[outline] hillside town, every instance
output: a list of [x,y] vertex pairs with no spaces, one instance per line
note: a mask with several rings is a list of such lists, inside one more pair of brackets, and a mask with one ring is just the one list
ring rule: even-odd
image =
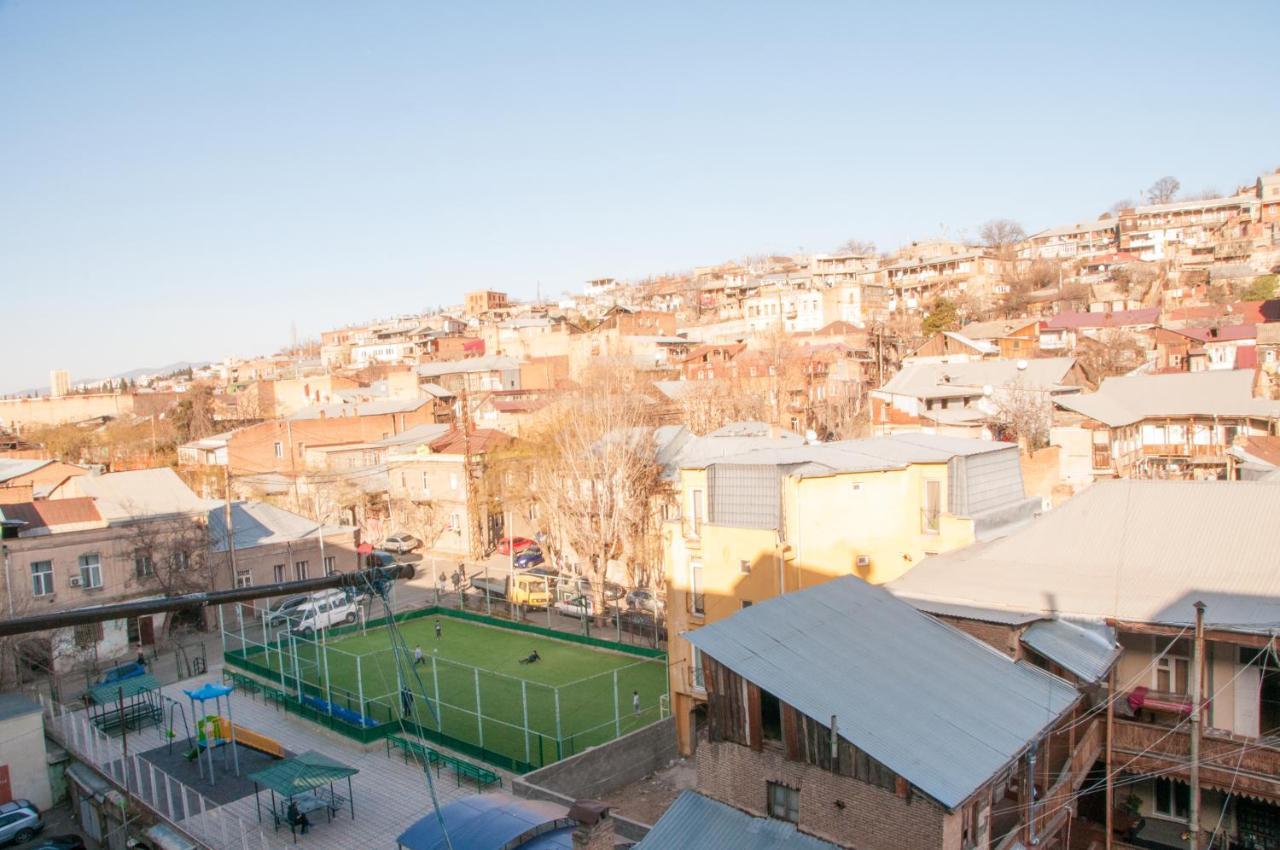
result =
[[635,280],[597,278],[561,298],[520,300],[499,288],[464,293],[458,304],[332,328],[277,352],[85,381],[52,364],[48,389],[0,398],[0,513],[7,615],[0,627],[0,839],[33,840],[60,806],[93,846],[172,848],[526,848],[966,850],[1149,848],[1280,848],[1280,578],[1273,567],[1280,470],[1280,169],[1219,196],[1184,196],[1171,176],[1093,218],[1027,234],[1018,222],[992,218],[972,240],[921,239],[888,252],[855,238],[827,253],[753,256]]

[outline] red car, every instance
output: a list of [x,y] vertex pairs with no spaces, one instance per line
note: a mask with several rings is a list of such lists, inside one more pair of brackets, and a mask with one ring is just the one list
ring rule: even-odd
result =
[[514,538],[502,538],[499,542],[497,548],[498,553],[504,555],[508,555],[512,553],[512,549],[517,554],[526,549],[536,545],[536,541],[532,539],[524,537],[516,537]]

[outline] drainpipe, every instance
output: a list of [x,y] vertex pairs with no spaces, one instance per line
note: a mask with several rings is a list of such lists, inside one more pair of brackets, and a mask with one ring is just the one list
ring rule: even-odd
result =
[[1028,839],[1031,845],[1039,844],[1036,836],[1034,816],[1035,812],[1035,778],[1036,756],[1041,738],[1037,736],[1033,741],[1028,752],[1027,763],[1027,828]]
[[2,547],[3,551],[5,587],[8,600],[8,605],[9,613],[11,620],[15,615],[15,606],[10,581],[10,570],[9,547],[5,543]]

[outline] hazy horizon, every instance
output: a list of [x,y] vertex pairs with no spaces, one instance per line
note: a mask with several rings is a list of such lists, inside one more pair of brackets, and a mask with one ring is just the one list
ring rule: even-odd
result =
[[[659,3],[639,7],[501,4],[478,7],[230,2],[207,6],[0,1],[0,198],[0,274],[9,318],[1,348],[9,365],[0,392],[44,386],[51,368],[66,368],[74,381],[170,363],[269,353],[288,343],[293,323],[303,339],[348,322],[457,303],[466,289],[491,286],[523,299],[575,290],[591,277],[635,278],[765,252],[825,251],[854,236],[889,250],[912,239],[973,237],[987,218],[1015,218],[1030,231],[1092,217],[1170,173],[1190,192],[1231,190],[1280,164],[1280,66],[1264,47],[1240,47],[1256,34],[1280,29],[1280,6],[1240,2],[1200,15],[1114,4],[1058,7],[805,4],[777,8]],[[1194,56],[1192,75],[1174,65]]]

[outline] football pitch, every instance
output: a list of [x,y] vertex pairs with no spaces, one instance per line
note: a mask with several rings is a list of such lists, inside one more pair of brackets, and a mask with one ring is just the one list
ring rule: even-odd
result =
[[[399,667],[394,660],[389,633],[385,625],[325,641],[297,638],[268,649],[267,665],[278,674],[282,659],[287,677],[299,676],[309,692],[381,722],[416,721],[422,729],[537,767],[659,720],[667,691],[666,669],[662,661],[446,616],[429,616],[396,623],[409,651]],[[414,665],[413,649],[421,646],[424,662]],[[536,650],[541,660],[530,664],[519,663]],[[405,689],[414,696],[406,712]],[[437,619],[443,632],[439,640],[434,633]],[[639,694],[640,710],[634,708],[634,695]]]

